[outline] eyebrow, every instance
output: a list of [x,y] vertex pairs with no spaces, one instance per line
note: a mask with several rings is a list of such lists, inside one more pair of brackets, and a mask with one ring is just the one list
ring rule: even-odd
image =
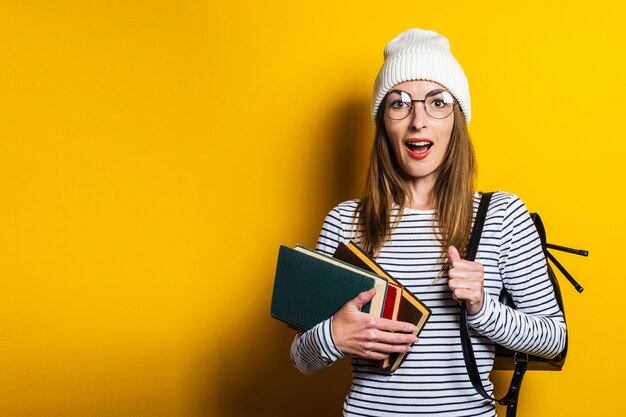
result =
[[[408,95],[411,99],[413,99],[412,95],[408,92],[403,90],[395,89],[391,90],[390,89],[389,93],[397,93],[399,94],[404,93]],[[440,89],[435,89],[430,91],[426,93],[425,97],[430,94],[434,92],[447,92],[451,94],[448,90],[442,88]]]

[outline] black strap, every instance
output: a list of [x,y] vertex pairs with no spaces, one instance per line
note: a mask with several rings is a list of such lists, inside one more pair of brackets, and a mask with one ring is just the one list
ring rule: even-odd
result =
[[[507,417],[515,417],[517,408],[517,402],[521,386],[528,364],[527,358],[516,358],[516,367],[511,382],[508,393],[500,400],[496,400],[486,392],[482,383],[478,369],[470,337],[467,319],[467,309],[464,300],[461,304],[460,319],[460,331],[461,343],[468,375],[473,386],[478,393],[484,398],[490,401],[497,401],[501,404],[507,406]],[[474,261],[476,256],[489,204],[493,193],[483,193],[481,199],[466,253],[466,260]]]
[[483,193],[474,222],[472,233],[469,240],[465,258],[467,260],[474,261],[476,256],[484,225],[488,209],[493,193]]
[[[485,390],[481,381],[469,333],[469,329],[467,321],[467,310],[465,301],[462,300],[460,314],[460,335],[466,368],[471,382],[476,391],[487,400],[494,400]],[[476,256],[478,247],[482,233],[487,211],[493,193],[483,193],[481,199],[476,217],[475,218],[471,236],[468,243],[465,259],[470,261],[474,261]]]

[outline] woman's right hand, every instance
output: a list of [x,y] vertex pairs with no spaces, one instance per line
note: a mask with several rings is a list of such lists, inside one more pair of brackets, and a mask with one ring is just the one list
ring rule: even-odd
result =
[[377,360],[386,359],[390,353],[411,351],[411,345],[417,342],[417,337],[412,334],[416,327],[409,323],[375,317],[360,310],[374,297],[376,290],[372,289],[361,293],[356,297],[348,302],[333,316],[331,329],[334,342],[339,350],[346,356]]

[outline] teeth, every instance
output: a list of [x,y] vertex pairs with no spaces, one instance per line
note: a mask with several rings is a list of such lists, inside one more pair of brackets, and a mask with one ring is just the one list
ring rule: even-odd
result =
[[427,146],[431,144],[431,142],[422,141],[420,142],[408,142],[409,145],[414,146]]

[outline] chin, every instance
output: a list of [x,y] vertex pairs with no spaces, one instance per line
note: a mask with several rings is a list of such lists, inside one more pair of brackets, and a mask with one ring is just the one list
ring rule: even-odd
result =
[[420,178],[429,176],[433,174],[434,170],[426,169],[421,168],[423,169],[411,169],[405,170],[406,175],[411,178],[418,179]]

